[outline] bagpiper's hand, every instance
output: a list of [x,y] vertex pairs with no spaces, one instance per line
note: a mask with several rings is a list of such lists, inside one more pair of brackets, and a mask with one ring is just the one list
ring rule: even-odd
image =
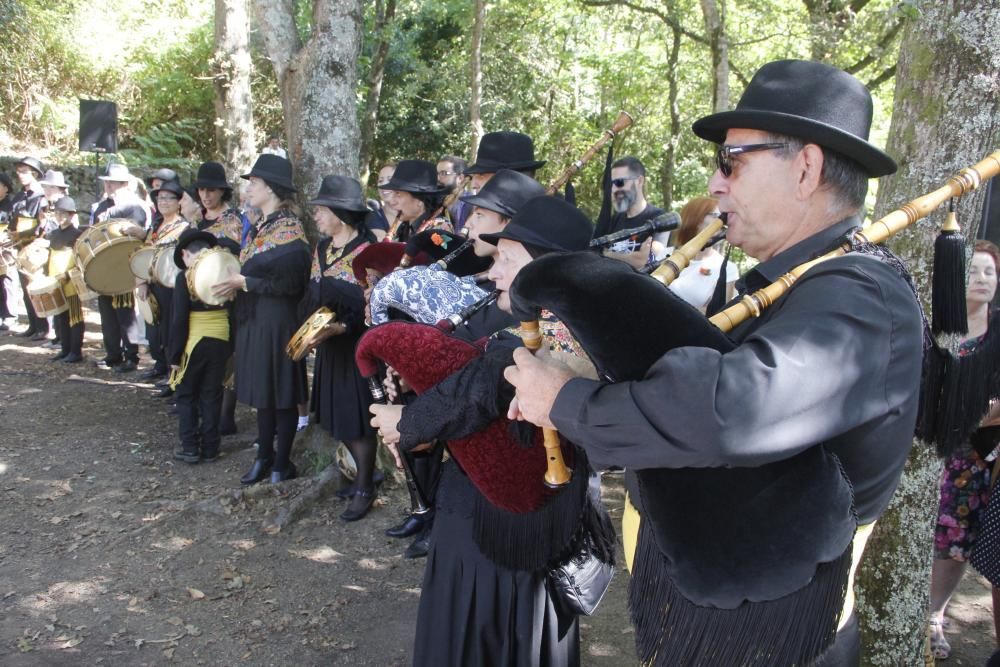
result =
[[401,417],[403,406],[399,405],[394,405],[372,404],[369,409],[374,416],[371,421],[371,426],[377,430],[387,445],[394,445],[398,443],[400,439],[400,435],[398,429],[398,423]]
[[544,428],[555,428],[550,419],[549,414],[559,392],[566,383],[576,375],[565,365],[551,360],[537,358],[526,348],[518,348],[513,355],[515,365],[507,367],[504,371],[504,378],[515,387],[516,393],[508,411],[508,416],[512,419],[524,420]]

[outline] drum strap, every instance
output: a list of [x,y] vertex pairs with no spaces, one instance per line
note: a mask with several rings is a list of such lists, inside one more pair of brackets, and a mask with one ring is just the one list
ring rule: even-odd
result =
[[228,311],[224,309],[204,311],[190,311],[188,339],[181,360],[180,369],[170,377],[170,387],[176,389],[182,380],[187,368],[190,357],[201,338],[214,338],[225,341],[229,341],[229,330]]

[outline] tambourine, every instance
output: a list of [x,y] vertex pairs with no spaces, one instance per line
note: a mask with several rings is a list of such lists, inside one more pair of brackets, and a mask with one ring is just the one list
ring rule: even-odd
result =
[[235,297],[225,297],[214,294],[212,289],[214,285],[228,278],[232,275],[240,273],[240,261],[230,251],[222,247],[217,247],[201,250],[186,271],[186,280],[190,296],[206,304],[220,306]]
[[286,347],[286,354],[294,361],[300,361],[307,355],[309,351],[319,343],[319,336],[324,329],[335,321],[336,316],[334,312],[325,307],[321,307],[311,315],[292,337]]

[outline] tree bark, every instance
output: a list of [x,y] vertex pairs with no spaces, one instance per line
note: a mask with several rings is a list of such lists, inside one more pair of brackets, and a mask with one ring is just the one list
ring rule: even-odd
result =
[[304,45],[300,40],[295,23],[293,2],[289,0],[254,0],[256,19],[262,31],[266,50],[273,66],[281,92],[289,157],[294,167],[294,179],[302,199],[315,195],[323,175],[336,174],[358,177],[359,131],[355,98],[363,16],[361,0],[313,0],[312,32]]
[[[1000,56],[993,47],[1000,30],[1000,0],[926,0],[921,3],[922,17],[906,26],[901,46],[893,114],[887,151],[898,160],[901,170],[881,182],[876,207],[876,218],[941,185],[953,173],[980,160],[1000,143]],[[937,513],[938,481],[942,465],[930,445],[916,440],[899,487],[885,516],[880,520],[869,543],[857,579],[859,617],[863,635],[863,665],[914,665],[923,663],[934,527]],[[929,308],[933,239],[943,219],[943,209],[893,238],[889,245],[911,269],[925,308]],[[967,240],[975,237],[984,198],[981,190],[961,199],[957,209]]]
[[230,182],[236,188],[239,175],[249,170],[256,155],[256,142],[250,81],[252,66],[249,44],[250,27],[248,0],[215,0],[215,51],[211,62],[217,122],[216,137],[221,159]]
[[469,113],[472,134],[470,148],[470,164],[475,162],[480,142],[484,133],[484,129],[480,113],[482,96],[482,66],[481,62],[483,35],[486,16],[486,0],[475,0],[474,6],[472,40],[470,51],[470,85],[471,91]]
[[362,184],[367,183],[371,167],[371,155],[374,144],[380,100],[386,62],[391,42],[390,29],[396,9],[396,0],[386,0],[384,7],[381,0],[376,0],[376,22],[375,31],[378,36],[378,43],[370,65],[367,81],[368,86],[362,123],[360,129],[359,178]]
[[668,105],[670,117],[670,135],[666,144],[665,151],[660,169],[660,191],[662,202],[661,207],[665,210],[671,210],[673,197],[676,151],[681,131],[680,116],[678,105],[678,82],[677,78],[679,55],[682,33],[679,29],[669,26],[672,37],[669,56],[666,69],[668,73],[667,85],[668,89]]
[[729,74],[728,51],[728,41],[725,29],[725,23],[726,9],[725,0],[701,0],[701,4],[706,32],[708,38],[712,64],[712,107],[714,113],[729,110],[729,89],[728,82]]

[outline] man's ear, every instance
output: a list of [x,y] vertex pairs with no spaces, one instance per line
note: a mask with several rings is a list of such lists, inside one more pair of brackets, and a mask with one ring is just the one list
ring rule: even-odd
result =
[[800,199],[805,200],[812,196],[814,192],[820,188],[824,161],[822,149],[817,144],[806,144],[796,157],[796,167],[799,171],[798,184],[798,192]]

